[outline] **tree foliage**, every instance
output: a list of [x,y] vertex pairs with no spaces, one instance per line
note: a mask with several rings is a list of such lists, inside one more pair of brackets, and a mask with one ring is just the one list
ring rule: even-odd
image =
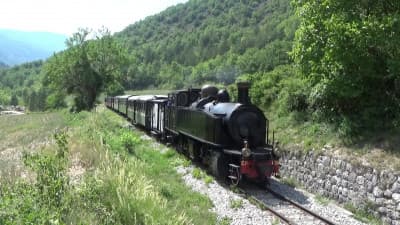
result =
[[118,86],[121,81],[123,72],[127,62],[127,57],[122,47],[114,39],[107,30],[103,30],[96,34],[94,40],[89,39],[92,32],[86,29],[81,29],[67,40],[68,49],[61,53],[55,55],[46,62],[44,69],[45,76],[44,81],[44,86],[48,86],[58,95],[53,95],[53,102],[57,102],[56,97],[62,96],[62,93],[75,95],[74,104],[75,110],[79,111],[84,110],[88,110],[94,107],[95,101],[99,94],[103,91],[107,91],[112,86]]
[[10,101],[10,105],[17,106],[18,104],[18,99],[16,95],[17,94],[13,94],[11,97]]
[[0,105],[8,105],[10,101],[10,96],[9,92],[0,89]]
[[[30,102],[31,99],[36,98],[37,95],[31,96],[33,92],[35,92],[40,89],[41,69],[43,62],[41,61],[36,61],[27,63],[12,67],[0,69],[0,105],[16,105],[18,104],[27,106],[32,105]],[[34,111],[38,109],[36,105],[34,110],[28,107],[29,110]],[[37,102],[37,99],[33,100]]]
[[312,88],[308,100],[314,110],[319,110],[331,115],[338,115],[360,119],[364,121],[379,118],[383,121],[391,120],[398,115],[400,107],[400,48],[400,5],[397,0],[379,1],[366,0],[362,1],[354,0],[327,0],[321,1],[311,0],[295,1],[296,12],[301,21],[300,28],[298,29],[292,54],[302,73]]

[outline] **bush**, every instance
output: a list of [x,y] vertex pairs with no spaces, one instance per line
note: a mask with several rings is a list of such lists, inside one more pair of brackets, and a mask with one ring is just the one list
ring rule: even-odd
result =
[[280,103],[281,109],[282,109],[288,112],[299,111],[305,111],[308,107],[307,97],[308,93],[307,92],[306,85],[303,80],[295,76],[291,76],[293,77],[289,77],[281,82],[281,89],[278,97],[278,101],[282,103]]
[[124,130],[120,136],[120,140],[122,144],[123,148],[125,148],[129,153],[133,153],[135,145],[137,145],[141,142],[140,138],[136,136],[131,132],[128,130]]
[[273,105],[286,114],[293,111],[305,111],[308,107],[307,99],[308,93],[307,85],[297,74],[294,67],[290,65],[277,66],[273,71],[266,73],[257,73],[247,77],[253,85],[250,94],[254,104],[267,108],[271,107]]
[[65,99],[65,95],[63,93],[59,92],[57,93],[53,93],[48,96],[46,100],[46,108],[49,109],[57,109],[66,107]]
[[68,212],[70,203],[69,198],[70,191],[69,186],[69,180],[66,172],[68,159],[67,136],[63,131],[54,135],[58,147],[56,154],[52,153],[38,153],[30,155],[26,153],[23,155],[24,163],[36,173],[36,181],[32,184],[22,181],[18,181],[13,184],[9,183],[5,185],[0,185],[0,196],[2,200],[0,203],[0,224],[56,224],[63,223],[63,218]]

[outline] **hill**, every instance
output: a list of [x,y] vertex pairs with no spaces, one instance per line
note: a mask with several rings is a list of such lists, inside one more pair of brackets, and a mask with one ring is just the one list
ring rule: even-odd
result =
[[[307,18],[298,18],[291,7],[290,0],[251,1],[241,0],[207,1],[191,0],[184,4],[180,4],[129,26],[113,37],[124,44],[129,53],[128,67],[124,65],[122,73],[124,79],[121,83],[125,89],[139,89],[154,88],[171,90],[184,87],[199,86],[205,83],[215,83],[233,90],[231,84],[238,79],[245,79],[254,83],[251,92],[253,103],[265,109],[275,131],[283,133],[281,143],[301,143],[306,148],[321,147],[327,143],[340,144],[371,140],[370,136],[377,136],[375,132],[384,131],[398,134],[399,123],[399,66],[398,62],[399,54],[395,47],[398,40],[393,36],[389,45],[375,46],[384,35],[387,29],[397,32],[394,26],[398,23],[384,24],[381,32],[374,24],[383,21],[376,21],[368,26],[371,32],[359,36],[347,32],[349,42],[336,35],[336,30],[331,27],[325,33],[311,28],[321,24],[303,27]],[[27,72],[16,69],[9,69],[0,74],[0,82],[9,89],[2,99],[9,99],[16,87],[33,82],[20,81],[17,86],[12,78],[16,71],[23,80]],[[87,64],[71,63],[71,68],[78,71],[98,69],[98,62],[89,62],[96,57],[81,54],[88,59]],[[47,73],[59,75],[64,62],[69,60],[58,60],[62,64],[56,64],[57,60],[44,62]],[[46,91],[46,85],[37,84],[35,96],[39,90],[43,95],[64,96],[51,90]],[[345,49],[353,49],[352,54],[363,53],[363,60],[352,61],[358,57],[341,57],[350,53]],[[352,9],[346,6],[331,12],[338,16],[342,11],[351,15]],[[348,17],[349,21],[342,21],[343,29],[350,29],[355,18]],[[112,79],[117,90],[122,90],[119,79]],[[301,14],[301,9],[313,9],[299,4],[296,12]],[[18,88],[18,97],[23,98],[24,88]],[[312,10],[308,14],[311,23],[315,23]],[[366,17],[357,18],[357,24],[363,24]],[[320,19],[324,19],[324,8],[320,8]],[[296,65],[289,56],[289,51],[297,61]],[[364,9],[362,4],[360,14],[370,12]],[[307,73],[307,69],[324,72]],[[327,41],[319,42],[319,37],[324,37]],[[361,43],[369,43],[371,48],[367,48]],[[386,88],[374,89],[375,84]],[[333,40],[338,45],[327,45]],[[335,65],[335,70],[328,69],[330,65]],[[304,79],[311,75],[317,79]],[[326,22],[335,24],[328,17]],[[351,48],[341,48],[337,46],[351,46]],[[370,61],[369,67],[363,66]],[[319,58],[323,56],[327,63]],[[89,41],[95,46],[95,41]],[[36,68],[34,75],[38,75]],[[363,74],[360,69],[366,70]]]
[[[365,21],[364,13],[374,13],[396,18],[388,11],[386,15],[377,4],[371,12],[366,5],[342,6],[331,12],[341,18],[340,29],[349,36],[344,39],[332,28],[339,25],[325,17],[325,8],[317,4],[310,8],[304,1],[297,5],[297,14],[307,10],[307,18],[298,18],[292,8],[289,0],[251,1],[228,0],[222,1],[213,0],[205,1],[191,0],[185,4],[178,5],[130,26],[115,35],[128,47],[133,59],[127,73],[126,89],[144,89],[148,87],[160,87],[166,89],[173,89],[210,83],[228,86],[238,79],[250,80],[253,85],[251,92],[253,103],[263,108],[282,145],[300,147],[304,149],[321,149],[327,144],[334,146],[346,146],[353,150],[361,147],[367,149],[376,148],[395,153],[398,140],[400,118],[398,113],[400,96],[398,50],[389,46],[395,46],[398,41],[393,35],[387,44],[380,44],[389,30],[396,34],[399,23],[386,23],[377,16],[374,22]],[[352,25],[356,24],[370,24],[365,35],[355,36]],[[331,24],[322,31],[313,28],[325,25],[314,19],[314,7],[319,9],[321,19],[326,19],[325,24]],[[359,10],[359,18],[347,17],[340,17],[341,13],[351,16],[354,10]],[[324,72],[306,73],[304,69],[319,69]],[[293,52],[297,62],[293,62],[288,52]],[[346,49],[352,49],[353,57],[347,57],[350,53]],[[328,70],[333,64],[338,69]],[[354,55],[363,54],[362,60]],[[374,26],[382,22],[382,28]],[[369,48],[365,47],[362,43],[369,43]],[[377,89],[375,84],[386,88]],[[296,30],[300,36],[295,40]],[[310,74],[319,79],[310,79]],[[329,45],[330,41],[334,41],[335,45]],[[301,27],[308,23],[313,25]],[[368,67],[365,62],[371,62]],[[319,41],[323,37],[325,41]]]
[[[125,89],[144,89],[148,87],[157,87],[165,89],[174,89],[189,86],[198,86],[204,83],[217,83],[228,85],[234,82],[237,77],[243,74],[252,74],[258,72],[265,72],[273,70],[276,66],[291,63],[288,56],[298,23],[291,8],[289,0],[255,1],[202,1],[192,0],[184,4],[180,4],[129,26],[120,33],[115,34],[116,39],[124,44],[130,55],[130,61],[123,84]],[[12,95],[11,90],[17,87],[21,92],[16,94],[23,99],[22,92],[25,80],[13,81],[12,77],[17,74],[22,78],[32,81],[24,70],[10,68],[2,71],[0,75],[0,86],[9,88],[8,96]],[[0,60],[8,64],[1,56],[1,44],[0,47]],[[33,74],[39,74],[36,67]],[[14,37],[19,36],[15,32]]]
[[29,32],[10,30],[0,29],[0,62],[3,62],[4,64],[13,65],[20,64],[25,62],[29,62],[42,59],[46,59],[54,53],[65,49],[65,45],[64,43],[67,37],[64,35],[52,33],[44,32]]
[[148,86],[164,86],[168,88],[177,88],[188,85],[201,84],[205,82],[232,83],[240,74],[264,71],[269,71],[281,64],[286,64],[290,62],[287,52],[290,51],[298,22],[291,9],[289,0],[253,1],[226,0],[222,1],[213,0],[209,1],[203,1],[191,0],[185,4],[181,4],[170,8],[156,15],[148,17],[144,20],[129,26],[121,32],[115,35],[127,45],[134,58],[134,62],[129,69],[130,78],[127,88],[144,88]]
[[8,66],[8,65],[0,61],[0,69],[3,68],[7,68]]

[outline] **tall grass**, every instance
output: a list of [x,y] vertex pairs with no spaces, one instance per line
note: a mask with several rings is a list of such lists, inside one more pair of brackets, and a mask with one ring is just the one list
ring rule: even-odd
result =
[[[5,182],[0,179],[0,224],[215,224],[216,216],[208,210],[213,206],[210,200],[186,187],[174,168],[177,161],[185,161],[177,154],[171,150],[162,153],[153,147],[152,141],[143,141],[140,137],[142,133],[124,128],[127,121],[102,107],[93,112],[84,112],[77,114],[66,114],[61,124],[67,124],[68,130],[63,139],[56,138],[55,144],[33,155],[27,153],[25,163],[35,175],[32,182],[17,179],[17,182]],[[77,155],[86,172],[84,178],[76,185],[71,184],[66,172],[71,166],[71,158]],[[63,149],[64,155],[60,153],[59,149]]]
[[103,162],[99,170],[96,171],[94,179],[98,182],[96,186],[98,191],[103,192],[105,198],[102,203],[106,206],[112,206],[109,209],[114,211],[114,222],[121,224],[190,224],[191,220],[186,216],[184,212],[175,212],[167,207],[167,199],[162,196],[158,191],[151,180],[138,171],[142,170],[146,165],[142,162],[138,160],[126,160],[113,157],[110,153],[103,156]]

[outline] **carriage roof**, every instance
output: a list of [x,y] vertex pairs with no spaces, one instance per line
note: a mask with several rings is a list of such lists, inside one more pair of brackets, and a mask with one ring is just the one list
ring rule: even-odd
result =
[[165,95],[141,95],[139,96],[133,96],[128,99],[128,101],[143,101],[160,100],[165,99],[168,97]]

